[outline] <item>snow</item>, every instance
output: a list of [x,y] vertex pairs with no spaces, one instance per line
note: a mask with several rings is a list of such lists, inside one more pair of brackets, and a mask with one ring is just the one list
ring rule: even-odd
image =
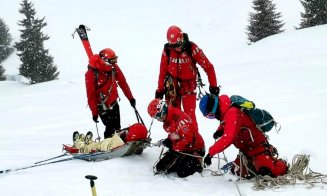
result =
[[[269,134],[271,143],[278,148],[280,156],[292,161],[293,156],[297,154],[310,154],[310,168],[315,171],[327,174],[326,164],[327,108],[325,101],[327,94],[326,84],[327,40],[327,25],[295,31],[294,27],[300,23],[300,14],[303,8],[298,0],[276,0],[277,10],[282,12],[286,32],[272,36],[251,45],[247,45],[245,29],[248,24],[248,14],[252,6],[252,0],[233,1],[213,0],[209,1],[185,0],[176,1],[168,0],[161,2],[146,0],[96,1],[33,0],[39,18],[44,16],[48,25],[43,31],[51,36],[45,44],[61,72],[59,80],[37,84],[32,86],[16,81],[15,77],[18,73],[19,58],[14,54],[3,63],[7,74],[15,79],[0,82],[0,170],[23,167],[48,158],[60,155],[62,144],[72,144],[72,132],[77,130],[85,133],[90,130],[96,135],[96,128],[87,105],[84,80],[87,62],[87,57],[78,36],[73,40],[71,34],[80,23],[90,27],[89,36],[93,50],[97,52],[106,47],[114,48],[119,57],[118,62],[125,75],[137,102],[137,108],[148,128],[151,122],[146,109],[149,102],[153,99],[158,77],[160,57],[166,38],[166,31],[169,26],[175,24],[180,26],[204,51],[215,66],[217,76],[223,94],[239,94],[255,102],[258,107],[268,110],[282,126],[280,134],[272,130]],[[173,175],[167,176],[153,175],[152,168],[159,156],[162,148],[152,147],[146,149],[142,155],[120,158],[99,162],[88,162],[76,160],[43,166],[0,175],[0,195],[35,195],[39,196],[84,195],[92,195],[86,175],[94,175],[98,177],[95,183],[98,195],[189,195],[267,195],[327,195],[326,188],[323,184],[317,184],[312,188],[306,185],[287,186],[276,190],[252,191],[253,181],[230,182],[231,175],[220,177],[212,176],[208,170],[201,174],[197,173],[185,179],[179,179]],[[0,1],[0,10],[1,16],[9,27],[15,41],[19,40],[19,28],[16,23],[23,18],[18,12],[20,0]],[[197,111],[199,127],[208,149],[213,143],[212,135],[218,125],[218,121],[206,119]],[[136,122],[135,113],[120,90],[121,102],[122,127],[126,127]],[[153,143],[167,136],[159,123],[155,121],[151,129]],[[230,162],[235,158],[237,151],[233,146],[224,151]],[[217,170],[218,160],[213,160],[212,170]],[[99,131],[102,137],[104,127],[99,123]],[[206,76],[201,70],[204,82],[208,84]]]

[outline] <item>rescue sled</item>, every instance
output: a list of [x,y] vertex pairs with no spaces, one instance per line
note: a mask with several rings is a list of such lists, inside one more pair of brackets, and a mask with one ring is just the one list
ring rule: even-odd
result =
[[63,150],[65,151],[74,157],[74,159],[78,159],[88,161],[101,161],[119,157],[129,156],[134,154],[137,155],[141,154],[146,147],[150,144],[151,140],[152,139],[148,138],[144,140],[134,141],[128,142],[109,151],[100,151],[92,152],[88,154],[80,153],[78,149],[71,147],[73,146],[63,144]]

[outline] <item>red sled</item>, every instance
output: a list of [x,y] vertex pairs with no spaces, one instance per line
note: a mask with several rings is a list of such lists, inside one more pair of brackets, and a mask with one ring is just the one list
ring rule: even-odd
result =
[[79,153],[79,149],[73,147],[68,145],[63,144],[63,150],[64,150],[69,153],[72,154],[74,154]]

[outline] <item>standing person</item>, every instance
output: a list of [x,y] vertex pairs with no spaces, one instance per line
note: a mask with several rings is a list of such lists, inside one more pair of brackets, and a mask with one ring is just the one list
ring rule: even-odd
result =
[[99,123],[98,118],[99,116],[106,128],[105,127],[104,137],[105,139],[113,136],[116,130],[118,130],[121,128],[120,119],[120,111],[118,101],[118,93],[117,86],[119,85],[122,90],[124,94],[130,102],[131,106],[135,108],[136,102],[128,85],[126,81],[125,77],[123,73],[117,64],[117,58],[118,58],[113,50],[109,48],[107,48],[100,51],[99,54],[93,55],[90,60],[88,70],[85,75],[86,88],[88,101],[88,104],[92,113],[92,118],[95,123]]
[[222,95],[218,97],[213,95],[206,95],[202,97],[199,106],[201,111],[204,116],[211,119],[217,118],[221,123],[217,130],[213,135],[214,139],[219,139],[209,149],[208,153],[204,160],[205,165],[211,165],[211,159],[215,154],[220,153],[233,144],[238,149],[240,153],[234,161],[231,170],[231,172],[235,174],[235,169],[237,175],[247,178],[251,178],[255,175],[268,175],[272,177],[276,177],[287,173],[288,167],[285,161],[281,159],[278,159],[278,153],[276,148],[269,143],[266,137],[261,130],[259,130],[253,120],[239,108],[231,105],[231,99],[226,95]]
[[155,167],[156,169],[156,173],[169,173],[176,172],[179,177],[183,178],[192,175],[196,172],[202,172],[202,159],[205,154],[205,150],[204,141],[202,137],[195,128],[195,124],[192,120],[186,113],[175,107],[170,104],[169,107],[165,101],[159,99],[155,99],[151,101],[148,107],[148,112],[151,117],[156,119],[161,122],[163,122],[163,126],[164,130],[168,133],[168,137],[162,141],[162,144],[169,149],[164,155],[158,162]]
[[189,41],[187,34],[182,32],[180,28],[176,26],[168,27],[167,36],[168,43],[165,44],[161,57],[160,70],[157,89],[155,93],[155,98],[163,99],[164,94],[166,99],[169,104],[171,103],[179,109],[183,106],[183,110],[191,117],[195,125],[196,129],[198,129],[195,112],[196,106],[196,91],[198,70],[196,65],[198,62],[207,74],[210,85],[209,92],[218,96],[220,89],[217,85],[217,81],[214,67],[205,55],[203,51],[193,42]]

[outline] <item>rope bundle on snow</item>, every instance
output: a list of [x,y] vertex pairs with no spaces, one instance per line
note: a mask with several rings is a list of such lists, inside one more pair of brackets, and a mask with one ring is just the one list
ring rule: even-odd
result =
[[307,184],[313,187],[315,183],[322,183],[327,184],[327,175],[312,171],[308,166],[309,165],[310,157],[309,155],[295,155],[292,161],[292,165],[290,166],[289,171],[287,174],[273,178],[269,176],[257,176],[255,184],[253,187],[254,190],[263,190],[267,188],[274,189],[279,188],[284,185],[293,185],[300,181],[304,184]]

